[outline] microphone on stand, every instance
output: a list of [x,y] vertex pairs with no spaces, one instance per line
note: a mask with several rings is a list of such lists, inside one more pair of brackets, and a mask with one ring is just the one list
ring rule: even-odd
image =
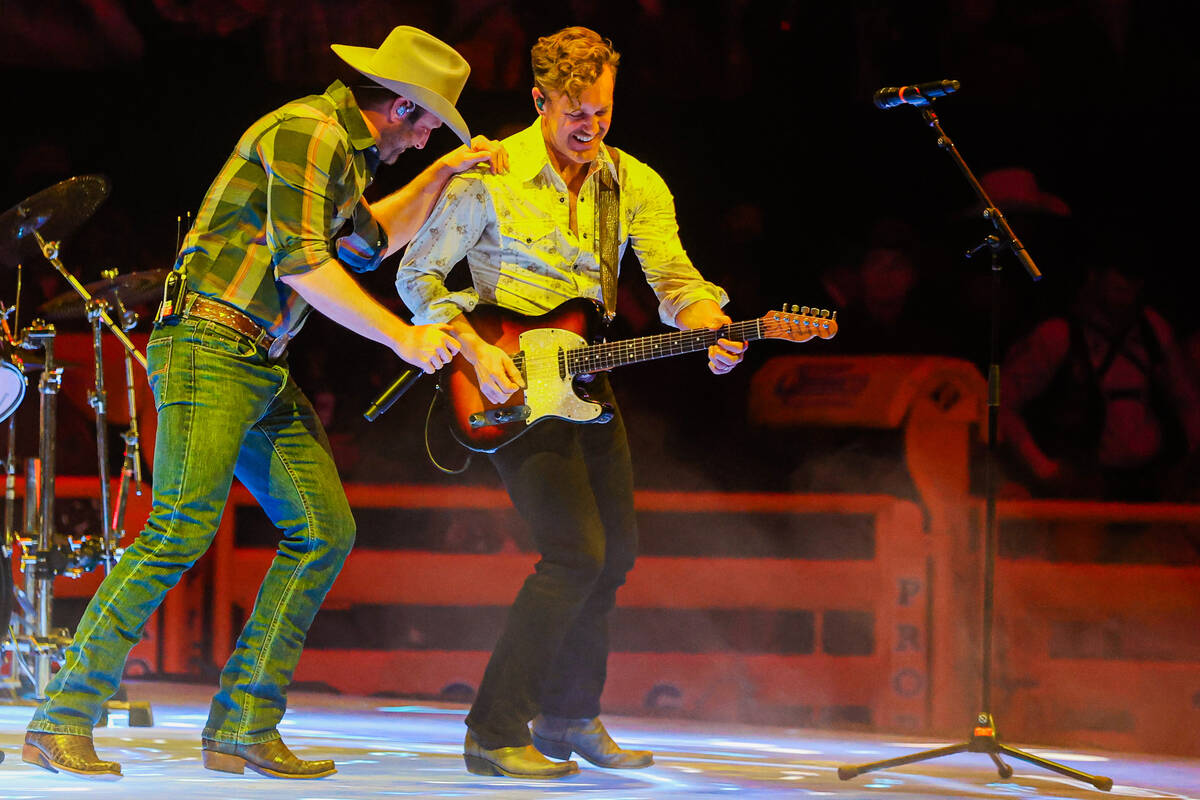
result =
[[886,109],[904,105],[911,105],[920,106],[929,105],[932,99],[945,96],[955,92],[960,88],[960,82],[956,80],[944,80],[898,87],[883,87],[874,94],[874,104],[880,109]]

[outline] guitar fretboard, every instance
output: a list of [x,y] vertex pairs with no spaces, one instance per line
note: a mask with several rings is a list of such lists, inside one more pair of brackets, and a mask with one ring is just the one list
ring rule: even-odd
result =
[[760,319],[731,324],[715,330],[696,329],[586,346],[560,353],[560,369],[570,376],[611,369],[634,363],[704,350],[721,338],[733,341],[751,341],[764,338]]

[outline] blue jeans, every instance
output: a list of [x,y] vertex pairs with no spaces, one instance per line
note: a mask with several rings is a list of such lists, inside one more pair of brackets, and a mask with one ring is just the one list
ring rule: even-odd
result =
[[291,378],[286,361],[270,361],[265,350],[233,330],[212,322],[187,318],[176,325],[157,327],[147,347],[148,373],[159,417],[153,475],[153,503],[145,528],[103,582],[86,609],[63,665],[47,687],[47,698],[36,711],[28,729],[55,733],[90,735],[105,703],[117,690],[127,656],[166,593],[210,546],[236,474],[281,532],[281,542],[236,647],[222,671],[203,737],[249,745],[280,738],[276,727],[285,710],[287,690],[309,626],[354,543],[355,525],[324,431],[310,403]]

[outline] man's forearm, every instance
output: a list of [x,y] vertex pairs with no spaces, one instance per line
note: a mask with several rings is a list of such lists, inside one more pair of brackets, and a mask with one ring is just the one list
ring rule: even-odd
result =
[[462,346],[462,353],[471,363],[475,363],[480,345],[486,343],[478,334],[468,320],[465,314],[460,314],[446,323],[450,327],[453,334]]
[[680,310],[675,319],[675,324],[678,329],[685,330],[708,327],[715,322],[726,323],[728,318],[715,300],[707,299],[702,299],[692,303]]
[[455,172],[440,159],[428,167],[402,188],[370,205],[371,212],[388,233],[389,243],[387,254],[391,255],[409,242],[425,221],[449,179]]
[[321,266],[304,274],[283,276],[281,280],[300,294],[313,308],[344,327],[364,337],[393,348],[399,332],[408,325],[370,295],[335,261],[331,259]]

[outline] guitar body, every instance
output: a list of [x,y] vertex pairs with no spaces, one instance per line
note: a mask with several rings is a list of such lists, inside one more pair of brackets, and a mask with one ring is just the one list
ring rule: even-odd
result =
[[438,387],[449,400],[453,435],[467,448],[479,452],[494,452],[544,419],[558,419],[575,423],[603,423],[612,418],[612,407],[589,399],[580,386],[595,373],[634,363],[689,353],[701,352],[723,337],[736,341],[775,339],[797,342],[832,338],[837,332],[836,312],[799,307],[766,313],[762,318],[727,325],[714,329],[700,328],[610,342],[593,343],[602,328],[602,307],[591,299],[578,298],[563,303],[554,310],[538,316],[523,316],[495,306],[481,306],[467,316],[476,332],[485,340],[509,354],[527,384],[499,405],[489,402],[480,390],[475,369],[460,353],[442,370]]
[[602,328],[602,309],[594,300],[578,298],[566,302],[549,312],[536,316],[523,316],[495,306],[479,306],[468,317],[475,331],[486,341],[499,347],[511,356],[521,354],[518,364],[525,377],[526,387],[499,404],[492,403],[480,391],[474,367],[459,353],[442,371],[438,384],[449,403],[452,433],[463,446],[478,452],[494,452],[542,420],[556,418],[578,423],[607,422],[612,416],[612,407],[588,399],[573,376],[567,372],[560,353],[589,345]]

